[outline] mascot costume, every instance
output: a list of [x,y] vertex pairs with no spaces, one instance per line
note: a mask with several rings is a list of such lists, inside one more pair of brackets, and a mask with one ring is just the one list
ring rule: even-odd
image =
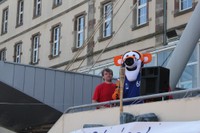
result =
[[[125,78],[123,90],[123,98],[128,98],[140,96],[140,87],[141,69],[145,63],[146,64],[149,63],[152,59],[152,55],[149,53],[147,53],[143,54],[137,51],[128,51],[123,55],[115,56],[114,59],[114,63],[116,66],[120,66],[125,68]],[[112,97],[114,100],[119,99],[119,94],[120,92],[118,88],[116,88],[116,90],[112,96]],[[116,84],[116,86],[119,86],[119,80]],[[128,103],[124,103],[126,104],[130,104],[130,102]]]

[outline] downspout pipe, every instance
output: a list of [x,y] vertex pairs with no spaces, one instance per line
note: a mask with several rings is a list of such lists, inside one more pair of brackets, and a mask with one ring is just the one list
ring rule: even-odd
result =
[[190,19],[187,24],[177,45],[172,54],[166,67],[170,69],[170,86],[172,90],[174,90],[189,60],[200,38],[200,1],[199,1],[194,10]]
[[163,45],[167,45],[167,35],[166,37],[167,31],[167,0],[164,0],[163,3],[163,14],[164,12],[163,17]]

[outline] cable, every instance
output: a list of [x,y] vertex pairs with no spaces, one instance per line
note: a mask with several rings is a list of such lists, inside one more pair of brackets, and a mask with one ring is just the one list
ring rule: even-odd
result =
[[[86,58],[83,59],[79,65],[75,70],[77,70],[75,72],[79,71],[78,70],[81,66],[87,57],[86,55]],[[93,50],[91,49],[87,52],[89,53]],[[94,43],[94,47],[96,45],[97,41]]]
[[[103,23],[104,15],[103,15],[99,22],[96,26],[95,30],[94,31],[88,40],[87,38],[83,45],[81,49],[79,49],[79,50],[74,57],[73,56],[72,62],[70,62],[68,66],[66,66],[65,70],[68,70],[78,57],[80,55],[84,49],[88,44],[89,41],[90,43],[90,41],[94,36],[95,34],[98,30],[102,23]],[[116,7],[116,6],[119,2],[121,0],[118,0],[118,1],[115,5],[114,7]],[[111,9],[108,11],[110,12],[113,10]]]
[[[123,25],[129,16],[132,12],[132,9],[137,5],[135,4],[132,8],[131,10],[126,17],[122,23],[119,27],[116,32],[110,40],[106,46],[101,52],[97,58],[97,59],[93,65],[91,67],[88,72],[88,74],[97,62],[105,50],[110,44],[116,35]],[[125,1],[127,0],[124,0],[123,4]]]
[[[91,36],[87,39],[85,41],[81,49],[79,48],[78,50],[72,59],[70,63],[66,66],[64,70],[69,70],[69,69],[75,61],[85,48],[88,44],[88,41],[89,43],[99,29],[100,25],[101,26],[103,22],[103,20],[105,16],[103,15],[99,22],[98,24],[97,22],[97,26],[96,24],[95,29]],[[113,9],[112,7],[109,11],[109,13],[112,12],[115,7],[116,7],[120,0],[117,0],[119,1],[115,3],[117,4],[115,4]]]
[[[116,16],[121,8],[125,2],[127,0],[124,0],[122,4],[120,6],[116,12],[113,16],[112,19]],[[81,61],[80,65],[76,68],[76,73],[78,70],[81,66],[84,61],[87,57]],[[93,44],[96,45],[97,41]],[[119,1],[118,1],[116,5],[117,5]],[[112,22],[108,23],[111,24],[111,23]]]
[[165,60],[163,62],[161,66],[163,66],[169,58],[174,50],[172,50]]

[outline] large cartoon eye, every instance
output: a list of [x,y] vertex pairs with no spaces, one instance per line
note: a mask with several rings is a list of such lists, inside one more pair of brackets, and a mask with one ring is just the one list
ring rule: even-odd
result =
[[123,60],[128,57],[129,57],[129,53],[127,53],[123,56]]
[[134,52],[133,55],[138,61],[140,59],[140,55],[136,52]]

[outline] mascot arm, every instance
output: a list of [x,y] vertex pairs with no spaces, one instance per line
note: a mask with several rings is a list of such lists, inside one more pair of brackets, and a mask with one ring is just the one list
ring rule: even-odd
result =
[[118,79],[116,83],[116,88],[113,94],[112,95],[112,99],[115,100],[119,99],[120,97],[120,88],[119,90],[120,86],[120,81]]

